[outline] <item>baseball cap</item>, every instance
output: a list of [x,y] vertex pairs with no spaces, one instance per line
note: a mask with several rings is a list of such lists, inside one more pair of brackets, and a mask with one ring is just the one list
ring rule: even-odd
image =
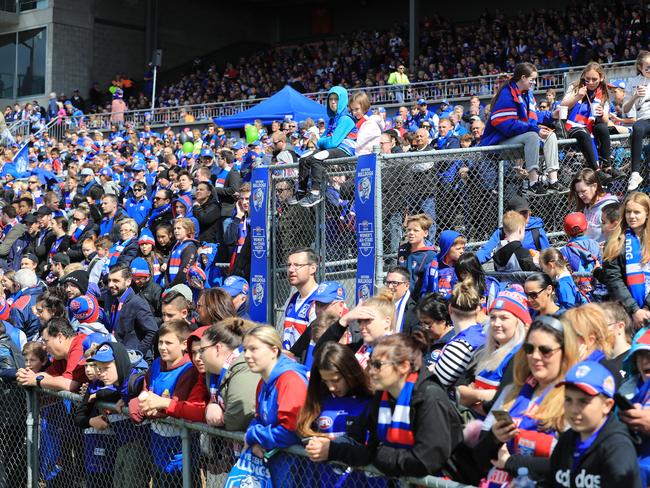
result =
[[200,157],[205,158],[214,158],[214,154],[212,150],[208,148],[204,148],[206,149],[202,149],[200,156]]
[[586,217],[582,212],[573,212],[566,215],[563,222],[564,228],[565,233],[569,236],[573,237],[577,235],[582,234],[587,230],[588,225]]
[[517,195],[509,200],[506,206],[506,211],[514,211],[519,212],[526,211],[530,211],[530,206],[528,201],[526,198]]
[[427,101],[425,99],[421,98],[417,100],[417,105],[427,105]]
[[447,99],[443,99],[441,102],[441,105],[449,105],[449,101]]
[[574,365],[566,374],[564,381],[557,384],[556,387],[564,385],[571,385],[579,389],[590,396],[595,396],[601,394],[607,397],[612,398],[615,392],[615,383],[614,378],[610,371],[601,364],[595,361],[584,361]]
[[344,287],[339,283],[335,281],[330,281],[328,282],[322,282],[318,287],[315,294],[314,299],[315,302],[326,303],[331,303],[337,301],[344,301],[346,298],[346,292]]
[[232,149],[236,151],[239,150],[244,149],[244,144],[241,142],[235,142],[237,143],[233,144]]
[[102,176],[108,177],[112,177],[113,176],[113,172],[110,168],[106,167],[100,170],[99,174]]
[[624,89],[626,88],[626,84],[625,80],[621,79],[615,79],[610,81],[607,85],[608,87]]
[[109,344],[103,344],[97,351],[94,355],[87,359],[88,362],[94,361],[101,362],[110,362],[115,360],[114,352],[112,348]]
[[193,295],[191,289],[185,284],[178,284],[166,290],[163,295],[175,291],[181,294],[184,298],[190,302],[193,302]]
[[237,276],[229,276],[224,282],[221,288],[234,298],[235,297],[241,294],[248,295],[249,287],[247,280],[241,277]]
[[33,224],[37,222],[37,215],[34,213],[29,213],[23,217],[22,222],[24,224]]
[[70,264],[70,259],[67,253],[59,252],[59,253],[55,253],[53,257],[51,258],[52,262],[60,263],[64,266],[66,266]]
[[135,172],[146,171],[146,165],[142,162],[138,160],[138,161],[133,164],[130,169],[131,169],[132,172]]
[[81,176],[94,176],[94,173],[92,169],[90,168],[83,168],[80,173]]

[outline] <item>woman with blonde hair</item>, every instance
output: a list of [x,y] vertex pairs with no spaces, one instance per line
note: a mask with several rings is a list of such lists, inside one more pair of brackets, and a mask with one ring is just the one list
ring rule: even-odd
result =
[[599,362],[603,362],[612,356],[613,337],[609,331],[606,317],[599,305],[591,303],[565,311],[563,316],[571,325],[577,337],[580,360],[583,361],[587,360]]
[[636,327],[641,328],[646,320],[650,320],[650,316],[648,296],[650,292],[648,285],[650,274],[650,227],[648,223],[648,217],[650,213],[650,196],[640,192],[633,192],[627,196],[623,203],[624,218],[620,220],[620,225],[612,234],[605,247],[603,254],[603,264],[605,276],[605,280],[611,299],[620,302],[632,317]]
[[[243,354],[250,371],[261,375],[256,394],[257,401],[255,415],[246,432],[246,445],[250,447],[254,455],[263,458],[265,453],[275,449],[288,447],[300,443],[300,439],[295,433],[299,414],[305,403],[307,392],[307,382],[306,369],[283,354],[282,339],[272,326],[260,325],[246,331],[243,338]],[[268,464],[274,486],[296,486],[292,468],[296,460],[282,453],[276,453],[269,459]]]
[[378,294],[362,302],[356,307],[342,317],[334,324],[326,330],[316,344],[316,349],[325,343],[331,341],[338,342],[343,336],[347,330],[348,325],[353,321],[357,321],[361,335],[361,339],[348,345],[352,350],[362,367],[366,369],[375,342],[384,336],[393,334],[395,330],[395,306],[393,302],[393,292],[387,289],[381,289]]
[[514,357],[513,370],[513,383],[505,387],[498,397],[483,424],[481,437],[474,449],[474,457],[480,468],[487,470],[491,465],[502,474],[492,473],[488,476],[515,477],[519,467],[527,467],[532,478],[538,480],[544,478],[549,468],[550,456],[559,434],[565,430],[564,407],[564,388],[554,388],[564,377],[566,373],[579,359],[577,339],[569,321],[562,317],[543,315],[532,322],[521,348]]

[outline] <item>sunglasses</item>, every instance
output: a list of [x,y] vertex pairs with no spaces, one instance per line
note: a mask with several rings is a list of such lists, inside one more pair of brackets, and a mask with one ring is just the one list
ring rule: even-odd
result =
[[539,351],[542,357],[547,358],[557,351],[562,349],[562,347],[552,348],[547,346],[541,345],[543,346],[537,346],[533,344],[525,343],[521,346],[523,350],[526,355],[530,355],[534,354],[535,350]]
[[392,362],[391,361],[371,360],[368,363],[370,367],[371,368],[375,370],[381,370],[382,367],[387,364],[391,364]]
[[525,292],[526,297],[529,298],[536,300],[539,296],[541,293],[545,291],[545,289],[543,289],[533,292]]

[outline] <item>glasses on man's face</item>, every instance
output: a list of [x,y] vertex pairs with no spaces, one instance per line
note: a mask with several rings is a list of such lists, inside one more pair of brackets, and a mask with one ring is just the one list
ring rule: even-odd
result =
[[73,216],[73,219],[72,217],[73,222],[81,222],[83,219],[79,217]]
[[135,192],[139,192],[144,191],[144,188],[141,188],[137,187],[139,188],[134,188],[134,190]]
[[526,355],[530,355],[534,354],[535,350],[538,350],[542,357],[549,358],[552,354],[561,349],[561,347],[553,348],[544,345],[538,346],[528,343],[523,343],[522,347]]
[[393,363],[391,361],[371,360],[369,363],[370,368],[379,371],[384,365]]
[[392,281],[385,281],[384,283],[388,288],[392,288],[397,287],[400,285],[408,283],[405,281],[394,281],[390,280]]
[[304,267],[309,265],[309,263],[302,263],[304,264],[296,263],[287,263],[287,269],[294,269],[299,270],[303,268]]
[[32,180],[27,181],[30,183],[28,184],[38,184],[39,182],[40,181]]
[[153,200],[155,201],[164,200],[165,198],[157,196],[154,196]]

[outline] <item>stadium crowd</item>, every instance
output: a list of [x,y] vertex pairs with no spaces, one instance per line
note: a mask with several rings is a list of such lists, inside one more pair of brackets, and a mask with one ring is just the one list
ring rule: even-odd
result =
[[[332,86],[327,99],[328,120],[276,121],[266,128],[256,120],[258,138],[249,145],[227,139],[222,129],[211,124],[203,132],[116,125],[106,134],[71,124],[62,141],[53,140],[46,132],[30,136],[26,168],[19,163],[24,148],[8,146],[3,152],[0,257],[2,293],[0,300],[0,372],[3,380],[34,388],[81,392],[84,400],[70,412],[65,448],[84,460],[86,486],[107,486],[131,472],[128,486],[179,486],[181,482],[181,438],[150,425],[143,456],[123,455],[133,444],[117,445],[110,429],[130,429],[146,420],[168,416],[244,432],[251,456],[267,457],[273,486],[300,486],[292,457],[276,449],[302,443],[312,462],[341,461],[352,467],[373,464],[386,475],[419,477],[431,474],[485,487],[536,481],[542,486],[648,486],[650,431],[650,309],[650,196],[637,190],[644,180],[643,145],[650,117],[650,52],[639,52],[635,79],[608,82],[600,64],[590,62],[561,100],[536,101],[532,93],[539,72],[532,63],[519,63],[487,107],[474,100],[466,114],[456,106],[430,110],[425,99],[390,120],[382,110],[372,111],[367,94]],[[324,204],[334,219],[325,223],[327,239],[353,239],[355,181],[324,174],[324,160],[373,153],[418,152],[515,142],[524,144],[524,164],[516,169],[528,182],[523,193],[509,200],[501,228],[482,229],[492,236],[477,252],[465,252],[468,236],[454,229],[439,202],[467,181],[485,176],[480,166],[415,164],[400,175],[410,184],[432,175],[445,189],[434,193],[424,185],[400,189],[415,198],[395,237],[396,261],[385,276],[385,288],[349,311],[343,283],[315,281],[320,263],[312,246],[315,232],[311,207]],[[287,264],[285,278],[292,288],[281,321],[273,327],[249,319],[251,248],[250,218],[251,170],[259,157],[299,167],[277,170],[274,244]],[[566,193],[575,211],[564,216],[565,246],[552,248],[540,218],[532,214],[528,199],[549,193]],[[575,137],[585,163],[565,189],[561,183],[556,129]],[[631,132],[631,165],[626,194],[610,194],[609,185],[628,176],[612,163],[609,133]],[[309,474],[323,486],[349,486],[376,481],[358,473],[342,473],[326,464]],[[40,475],[54,486],[71,467],[44,455]],[[129,419],[109,418],[98,401],[128,405]],[[483,266],[490,262],[496,272],[526,272],[524,283],[490,277]],[[7,472],[10,487],[24,485],[22,466]],[[50,440],[55,434],[45,422],[40,437]],[[206,469],[205,478],[215,483],[221,473]],[[21,449],[7,440],[0,453]]]

